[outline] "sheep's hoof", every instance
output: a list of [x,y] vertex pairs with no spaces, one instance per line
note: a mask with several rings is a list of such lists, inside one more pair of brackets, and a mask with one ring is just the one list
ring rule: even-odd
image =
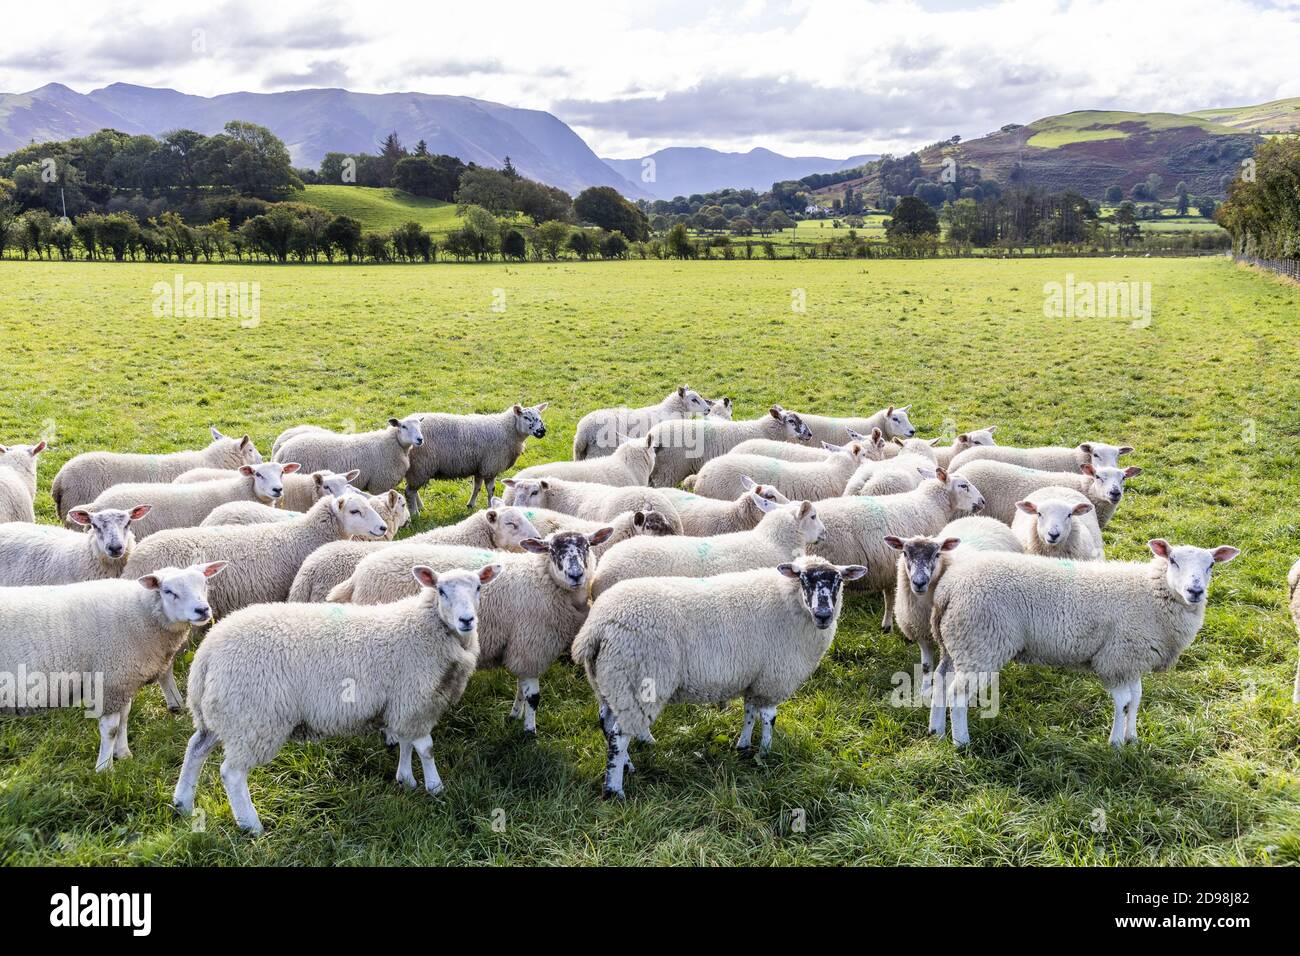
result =
[[892,622],[889,624],[882,624],[881,629],[882,633],[888,634],[893,632],[893,627]]
[[436,796],[441,795],[444,789],[444,786],[441,782],[432,788],[426,787],[426,792],[431,796]]
[[170,714],[174,716],[181,715],[184,711],[184,704],[179,705],[168,705],[167,708]]
[[621,790],[615,790],[607,787],[602,791],[602,800],[612,800],[625,801],[625,793]]
[[134,754],[128,749],[120,752],[115,752],[114,757],[115,760],[122,760],[131,758]]
[[180,801],[174,800],[170,805],[178,815],[187,817],[191,815],[193,811],[193,805]]
[[525,728],[523,731],[523,739],[529,743],[535,743],[537,739],[537,732],[535,728],[531,729]]
[[407,777],[402,777],[400,776],[396,778],[396,782],[400,785],[413,789],[417,787],[417,782],[413,776]]

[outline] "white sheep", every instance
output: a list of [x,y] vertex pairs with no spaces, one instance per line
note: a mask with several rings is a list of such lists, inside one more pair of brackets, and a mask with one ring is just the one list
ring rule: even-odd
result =
[[755,419],[738,421],[716,420],[712,418],[667,421],[655,426],[650,433],[655,438],[656,460],[650,483],[656,487],[677,487],[688,476],[697,472],[707,461],[726,453],[742,442],[754,438],[804,443],[808,443],[813,436],[798,414],[773,404],[766,414]]
[[149,512],[151,505],[141,504],[129,510],[108,509],[93,513],[79,508],[69,512],[69,520],[90,530],[80,533],[59,527],[13,522],[0,525],[0,586],[56,585],[119,577],[135,545],[135,539],[130,526]]
[[[521,540],[539,536],[539,532],[518,509],[506,507],[498,499],[494,499],[490,508],[473,514],[456,524],[437,528],[406,538],[404,542],[453,544],[502,551],[518,551]],[[388,541],[350,540],[329,543],[316,550],[306,559],[295,578],[288,597],[289,602],[324,602],[331,590],[349,578],[363,559],[389,545]],[[399,499],[401,506],[405,507],[404,499]]]
[[642,536],[619,544],[602,556],[592,581],[591,594],[594,602],[620,582],[637,577],[703,577],[776,565],[804,555],[809,545],[821,540],[826,531],[811,501],[793,501],[781,506],[750,491],[752,503],[766,514],[752,530],[706,537],[674,536],[655,538]]
[[742,476],[741,485],[744,491],[732,501],[704,497],[679,489],[662,489],[673,503],[681,521],[683,534],[701,537],[724,534],[752,529],[762,518],[764,513],[750,496],[750,492],[778,504],[786,504],[790,500],[770,485],[759,485],[746,476]]
[[271,761],[296,730],[323,737],[359,733],[373,722],[382,722],[399,743],[397,782],[415,788],[411,765],[412,749],[421,757],[426,792],[437,794],[443,787],[432,755],[432,730],[444,712],[460,699],[479,658],[478,609],[481,588],[494,580],[500,566],[488,565],[476,572],[450,570],[439,573],[422,565],[409,569],[421,592],[407,600],[375,607],[343,607],[336,605],[256,605],[229,617],[213,628],[195,656],[188,687],[195,732],[189,742],[172,802],[181,812],[190,814],[203,763],[218,743],[224,748],[221,776],[235,820],[245,830],[259,834],[263,828],[248,791],[247,776],[254,767]]
[[863,461],[847,481],[842,491],[843,495],[882,495],[903,493],[917,488],[923,479],[935,477],[937,468],[937,451],[933,446],[937,439],[927,440],[914,438],[904,440],[893,446],[900,452],[895,456]]
[[955,471],[976,460],[997,461],[1045,471],[1077,473],[1082,465],[1091,464],[1095,467],[1118,467],[1118,457],[1134,452],[1133,446],[1117,446],[1099,442],[1085,442],[1075,447],[1049,446],[1026,448],[993,445],[972,447],[952,458],[951,467]]
[[35,519],[34,503],[37,489],[37,458],[47,447],[45,440],[35,445],[0,446],[0,523],[11,522],[33,523]]
[[424,564],[436,570],[455,567],[475,568],[498,562],[505,570],[501,584],[484,595],[479,624],[480,669],[502,667],[517,678],[511,718],[522,718],[525,733],[535,734],[541,675],[568,650],[587,613],[590,578],[597,561],[591,551],[613,533],[608,526],[591,535],[574,532],[557,532],[545,539],[530,538],[520,543],[526,554],[515,554],[463,547],[400,542],[361,561],[352,577],[328,594],[329,601],[365,604],[387,603],[408,596],[412,589],[408,573],[412,563]]
[[1054,486],[1070,488],[1085,495],[1095,508],[1099,526],[1105,529],[1124,495],[1126,481],[1142,474],[1143,468],[1132,466],[1122,469],[1106,466],[1096,467],[1087,462],[1074,472],[1060,472],[1042,471],[1001,462],[980,460],[968,463],[957,471],[979,487],[987,502],[983,514],[1010,525],[1018,512],[1017,503],[1040,488]]
[[1154,557],[1149,562],[1075,562],[1025,555],[983,552],[948,568],[935,590],[932,628],[944,654],[935,678],[931,717],[931,730],[943,735],[946,708],[950,706],[953,742],[960,747],[968,742],[967,709],[970,696],[1011,660],[1093,671],[1114,699],[1114,717],[1109,742],[1116,747],[1137,739],[1136,723],[1144,674],[1171,669],[1202,627],[1212,569],[1237,557],[1238,548],[1223,546],[1211,550],[1154,539],[1148,543]]
[[613,533],[600,544],[592,546],[592,554],[598,558],[618,543],[640,535],[659,536],[677,534],[671,519],[656,511],[640,510],[621,512],[606,520],[588,520],[548,509],[530,507],[519,510],[537,529],[536,536],[544,538],[558,531],[575,531],[590,535],[605,527],[613,528]]
[[818,462],[792,462],[774,458],[730,453],[711,460],[686,482],[687,489],[706,497],[730,500],[746,489],[741,478],[748,478],[773,487],[790,500],[819,500],[841,495],[848,481],[862,463],[870,460],[868,446],[852,441]]
[[[226,565],[222,561],[181,568],[160,567],[137,579],[107,579],[66,585],[0,588],[0,674],[27,676],[12,686],[23,696],[8,700],[0,695],[0,709],[21,710],[84,706],[88,716],[98,716],[100,744],[95,770],[110,770],[115,759],[129,758],[128,720],[133,698],[144,684],[170,676],[170,661],[187,639],[189,628],[212,620],[207,597],[208,584]],[[32,685],[37,676],[43,678],[43,691]]]
[[902,538],[918,535],[933,535],[953,519],[981,511],[985,505],[980,490],[962,476],[950,476],[942,469],[938,469],[936,478],[924,480],[917,489],[905,493],[878,497],[860,496],[826,499],[818,503],[818,513],[827,530],[823,541],[810,547],[809,551],[837,564],[864,564],[870,569],[862,587],[871,592],[882,592],[884,599],[883,631],[892,631],[892,604],[895,579],[895,554],[883,540],[890,535]]
[[653,511],[663,515],[670,525],[673,533],[681,533],[681,521],[667,495],[659,489],[638,486],[618,487],[545,478],[520,479],[505,479],[505,502],[520,508],[544,508],[569,514],[592,521],[607,521],[625,511]]
[[997,446],[993,436],[998,427],[994,425],[986,428],[971,430],[958,434],[950,446],[939,446],[935,448],[935,459],[936,463],[948,470],[952,470],[952,463],[956,456],[974,447],[989,446]]
[[[823,461],[842,447],[829,442],[823,442],[815,447],[766,439],[749,439],[734,447],[728,454],[746,454],[797,462],[808,462]],[[886,443],[879,429],[874,429],[868,437],[848,429],[848,439],[869,446],[868,457],[877,460],[886,457]]]
[[513,476],[515,480],[539,477],[549,477],[615,486],[647,485],[654,466],[656,454],[653,436],[645,435],[630,438],[610,453],[581,460],[552,462],[530,466],[522,469]]
[[653,743],[652,726],[664,707],[676,703],[724,703],[742,696],[746,715],[736,747],[749,750],[755,721],[761,721],[760,753],[769,751],[777,709],[813,673],[834,638],[842,603],[842,583],[862,577],[867,569],[858,566],[838,567],[811,558],[792,563],[705,578],[641,578],[622,582],[596,602],[572,646],[571,658],[582,666],[597,698],[609,755],[603,795],[623,799],[623,772],[629,767],[628,746],[632,738]]
[[144,500],[154,506],[148,514],[134,523],[133,528],[136,538],[142,542],[151,535],[168,529],[197,527],[217,506],[234,501],[259,501],[265,503],[277,501],[283,495],[283,475],[298,471],[298,463],[268,462],[256,465],[245,465],[230,473],[231,477],[223,480],[183,484],[165,483],[134,483],[115,485],[102,492],[87,506],[87,510],[96,511],[107,509],[129,510]]
[[523,451],[527,437],[543,438],[547,432],[541,416],[549,404],[544,402],[530,408],[516,404],[499,413],[466,415],[431,413],[422,413],[421,429],[426,442],[412,452],[410,469],[406,481],[406,501],[413,516],[420,513],[419,490],[431,480],[473,478],[473,489],[467,504],[468,509],[474,509],[480,488],[486,488],[489,501],[495,493],[496,477],[512,468]]
[[1035,491],[1017,504],[1018,511],[1011,526],[1025,553],[1071,560],[1104,560],[1102,535],[1094,507],[1087,497],[1074,489],[1057,486],[1048,486]]
[[709,411],[705,417],[717,420],[732,420],[733,416],[733,400],[729,397],[722,397],[724,398],[713,400],[707,400],[709,405]]
[[908,416],[910,405],[901,407],[890,406],[867,417],[832,417],[809,414],[802,415],[803,421],[812,434],[814,441],[837,443],[843,441],[847,429],[865,435],[870,435],[874,429],[880,429],[887,440],[896,438],[905,439],[914,436],[916,431]]
[[672,419],[682,419],[713,414],[710,402],[693,389],[681,384],[657,404],[638,408],[619,407],[598,409],[583,416],[577,423],[573,445],[573,460],[578,461],[610,455],[627,439],[644,437],[655,424]]
[[410,466],[412,450],[423,444],[422,416],[416,414],[402,419],[390,418],[385,428],[353,434],[338,433],[314,427],[293,435],[282,441],[277,439],[278,448],[273,454],[274,461],[299,461],[304,471],[328,470],[334,473],[360,472],[353,483],[358,489],[374,494],[381,494],[393,489],[404,479]]
[[224,436],[214,427],[210,427],[212,442],[205,449],[161,454],[135,454],[101,451],[90,452],[77,455],[64,464],[53,480],[51,492],[60,520],[64,519],[69,510],[95,500],[102,492],[115,485],[164,482],[169,482],[182,473],[197,468],[217,468],[232,471],[246,465],[255,466],[263,463],[263,459],[247,434],[237,438]]

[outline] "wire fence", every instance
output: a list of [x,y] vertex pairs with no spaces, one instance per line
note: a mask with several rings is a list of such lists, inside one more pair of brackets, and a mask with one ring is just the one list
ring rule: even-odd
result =
[[1233,256],[1236,262],[1247,264],[1272,271],[1296,281],[1300,281],[1300,259],[1276,259],[1262,258],[1244,254],[1237,254]]

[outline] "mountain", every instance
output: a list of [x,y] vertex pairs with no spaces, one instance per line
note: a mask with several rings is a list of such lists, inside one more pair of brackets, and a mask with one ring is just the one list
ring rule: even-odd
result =
[[[624,179],[637,183],[657,198],[667,199],[729,188],[750,188],[762,191],[770,188],[774,182],[798,179],[813,173],[823,173],[852,168],[879,157],[872,155],[856,156],[845,160],[820,157],[788,157],[763,148],[755,148],[746,153],[724,152],[704,147],[670,147],[641,158],[625,159],[604,159],[605,163]],[[653,180],[646,181],[651,168],[654,172]]]
[[130,133],[158,134],[182,127],[213,135],[232,118],[265,125],[286,143],[296,166],[316,167],[327,151],[373,152],[391,130],[409,147],[424,138],[432,152],[455,155],[465,161],[500,168],[507,156],[523,175],[575,193],[591,185],[610,185],[631,198],[649,198],[649,193],[615,173],[568,126],[547,112],[514,108],[468,97],[414,93],[366,94],[337,89],[312,89],[266,94],[240,92],[210,97],[118,83],[82,95],[56,83],[22,94],[0,94],[0,155],[32,142],[84,135],[109,126]]
[[1190,115],[1239,130],[1261,133],[1275,133],[1300,132],[1300,96],[1252,106],[1223,108],[1194,111]]
[[[1100,199],[1110,185],[1120,185],[1125,191],[1154,173],[1162,178],[1161,198],[1171,195],[1178,181],[1186,182],[1191,194],[1223,195],[1225,182],[1240,171],[1240,162],[1252,154],[1258,135],[1195,115],[1109,111],[1080,111],[1042,118],[1026,125],[1011,124],[978,139],[930,147],[920,153],[920,176],[938,182],[942,172],[954,162],[960,185],[979,179],[1055,191],[1074,190],[1091,199]],[[862,178],[816,191],[818,196],[827,200],[852,185],[874,198],[882,189],[879,164],[867,166]],[[895,192],[900,188],[896,181],[888,187]]]

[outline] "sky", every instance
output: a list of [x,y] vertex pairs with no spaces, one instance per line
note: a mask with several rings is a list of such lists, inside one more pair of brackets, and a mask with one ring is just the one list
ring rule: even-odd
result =
[[0,92],[21,92],[56,81],[83,93],[114,82],[168,87],[199,95],[335,86],[363,92],[419,92],[464,95],[551,112],[569,124],[603,157],[636,157],[666,146],[704,146],[741,151],[760,146],[790,155],[848,156],[863,153],[902,152],[957,134],[970,139],[1008,124],[1081,108],[1179,112],[1300,96],[1300,0],[640,0],[491,0],[477,3],[383,0],[208,0],[193,12],[170,0],[61,0],[57,4],[7,3],[0,38]]

